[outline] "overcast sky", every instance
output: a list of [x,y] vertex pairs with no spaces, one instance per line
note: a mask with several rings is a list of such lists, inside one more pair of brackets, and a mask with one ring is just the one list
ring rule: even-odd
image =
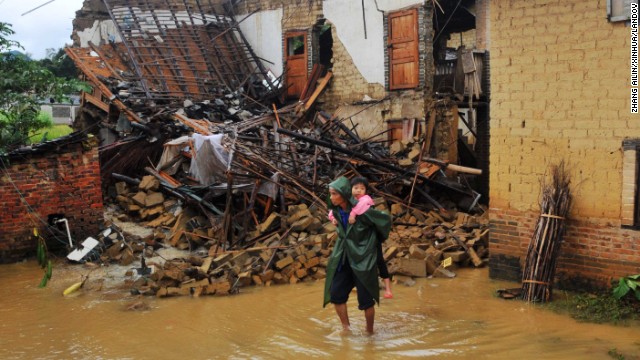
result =
[[83,0],[56,0],[28,14],[20,16],[24,13],[46,3],[51,0],[0,0],[0,22],[10,23],[15,34],[8,39],[17,40],[34,59],[40,59],[45,56],[47,47],[58,49],[72,43],[71,37],[72,29],[72,21],[77,10],[81,9]]

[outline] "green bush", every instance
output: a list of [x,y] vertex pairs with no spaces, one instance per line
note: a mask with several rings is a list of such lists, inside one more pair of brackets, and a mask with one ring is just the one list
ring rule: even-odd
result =
[[43,118],[39,114],[41,100],[51,98],[60,101],[65,99],[67,95],[89,90],[88,85],[75,79],[60,78],[39,62],[31,60],[27,57],[10,50],[14,47],[21,48],[19,43],[8,38],[15,33],[9,24],[0,21],[0,115],[0,153],[8,152],[28,142],[31,133],[51,124],[50,119]]
[[635,304],[629,302],[616,299],[611,293],[591,294],[584,293],[578,294],[571,294],[564,291],[565,297],[555,297],[554,300],[542,306],[560,313],[568,314],[573,318],[581,321],[597,323],[607,323],[622,324],[639,319],[639,314]]

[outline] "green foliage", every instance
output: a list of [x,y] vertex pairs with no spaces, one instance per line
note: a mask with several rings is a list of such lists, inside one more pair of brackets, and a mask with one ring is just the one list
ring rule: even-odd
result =
[[47,127],[41,129],[31,134],[27,143],[34,144],[41,142],[53,140],[58,138],[69,134],[73,132],[73,130],[70,126],[61,124],[59,125],[54,125]]
[[637,300],[640,300],[640,274],[632,275],[625,277],[620,278],[617,286],[613,290],[613,296],[619,300],[626,296],[628,293],[633,292]]
[[608,350],[608,355],[612,358],[618,360],[625,360],[625,356],[619,353],[618,352],[616,348],[615,348]]
[[567,295],[564,299],[556,298],[551,302],[545,304],[544,307],[561,313],[565,313],[578,320],[587,322],[600,323],[611,323],[618,324],[639,319],[640,314],[633,304],[617,300],[612,294],[608,293],[598,294],[579,294]]
[[43,269],[44,274],[38,287],[42,288],[46,286],[52,275],[52,261],[48,257],[48,251],[44,240],[38,233],[37,229],[33,228],[33,234],[37,241],[36,256],[37,261],[39,266]]
[[634,309],[626,306],[618,301],[610,295],[595,296],[583,295],[578,295],[576,298],[576,309],[579,310],[574,317],[579,320],[592,321],[598,323],[602,323],[609,322],[618,323],[623,320],[635,318],[636,315]]
[[45,58],[38,61],[40,65],[48,70],[56,76],[69,80],[73,80],[77,78],[79,74],[78,70],[73,61],[68,57],[63,48],[56,50],[52,48],[47,49],[47,54]]
[[87,85],[75,79],[67,79],[58,77],[37,61],[33,61],[23,56],[19,56],[7,51],[12,47],[20,47],[19,43],[6,38],[14,33],[9,24],[0,22],[0,153],[9,151],[18,146],[26,143],[31,132],[46,127],[47,123],[38,118],[40,103],[43,99],[53,98],[59,101],[66,99],[66,95],[80,92],[82,90],[89,90]]
[[15,33],[11,28],[11,24],[0,22],[0,51],[4,51],[4,49],[8,49],[14,47],[23,48],[17,41],[7,39],[7,37]]
[[44,112],[39,112],[39,113],[37,116],[37,120],[43,123],[44,125],[45,123],[47,127],[49,127],[53,126],[53,120],[52,116],[48,113]]

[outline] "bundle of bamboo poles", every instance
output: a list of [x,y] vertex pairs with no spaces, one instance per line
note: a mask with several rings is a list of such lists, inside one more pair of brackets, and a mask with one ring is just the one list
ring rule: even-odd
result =
[[543,185],[540,209],[541,213],[536,224],[532,239],[529,245],[523,275],[522,297],[527,301],[546,302],[551,300],[553,281],[555,273],[557,259],[565,230],[565,221],[571,205],[572,197],[570,190],[570,178],[563,160],[559,165],[552,167],[552,180]]

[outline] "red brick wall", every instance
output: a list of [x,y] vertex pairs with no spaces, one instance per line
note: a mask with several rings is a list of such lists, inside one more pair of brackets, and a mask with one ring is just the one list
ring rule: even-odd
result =
[[[597,220],[583,221],[569,219],[567,223],[567,229],[557,263],[556,274],[556,287],[572,290],[584,290],[605,289],[609,287],[612,281],[622,276],[640,273],[640,231],[621,228],[620,224]],[[491,208],[490,213],[490,277],[519,281],[520,282],[528,248],[539,213]]]
[[[46,229],[47,215],[55,213],[63,213],[68,220],[72,238],[76,241],[80,241],[91,235],[96,235],[103,221],[103,207],[97,146],[85,151],[81,143],[64,145],[57,153],[45,153],[14,156],[2,159],[7,168],[0,171],[0,263],[16,261],[34,253],[36,244],[31,235],[33,227],[38,227],[41,234],[46,238],[48,244],[61,244],[51,236],[51,230]],[[18,190],[34,212],[30,213],[24,201],[19,197]],[[68,241],[67,236],[57,233],[61,241]]]

